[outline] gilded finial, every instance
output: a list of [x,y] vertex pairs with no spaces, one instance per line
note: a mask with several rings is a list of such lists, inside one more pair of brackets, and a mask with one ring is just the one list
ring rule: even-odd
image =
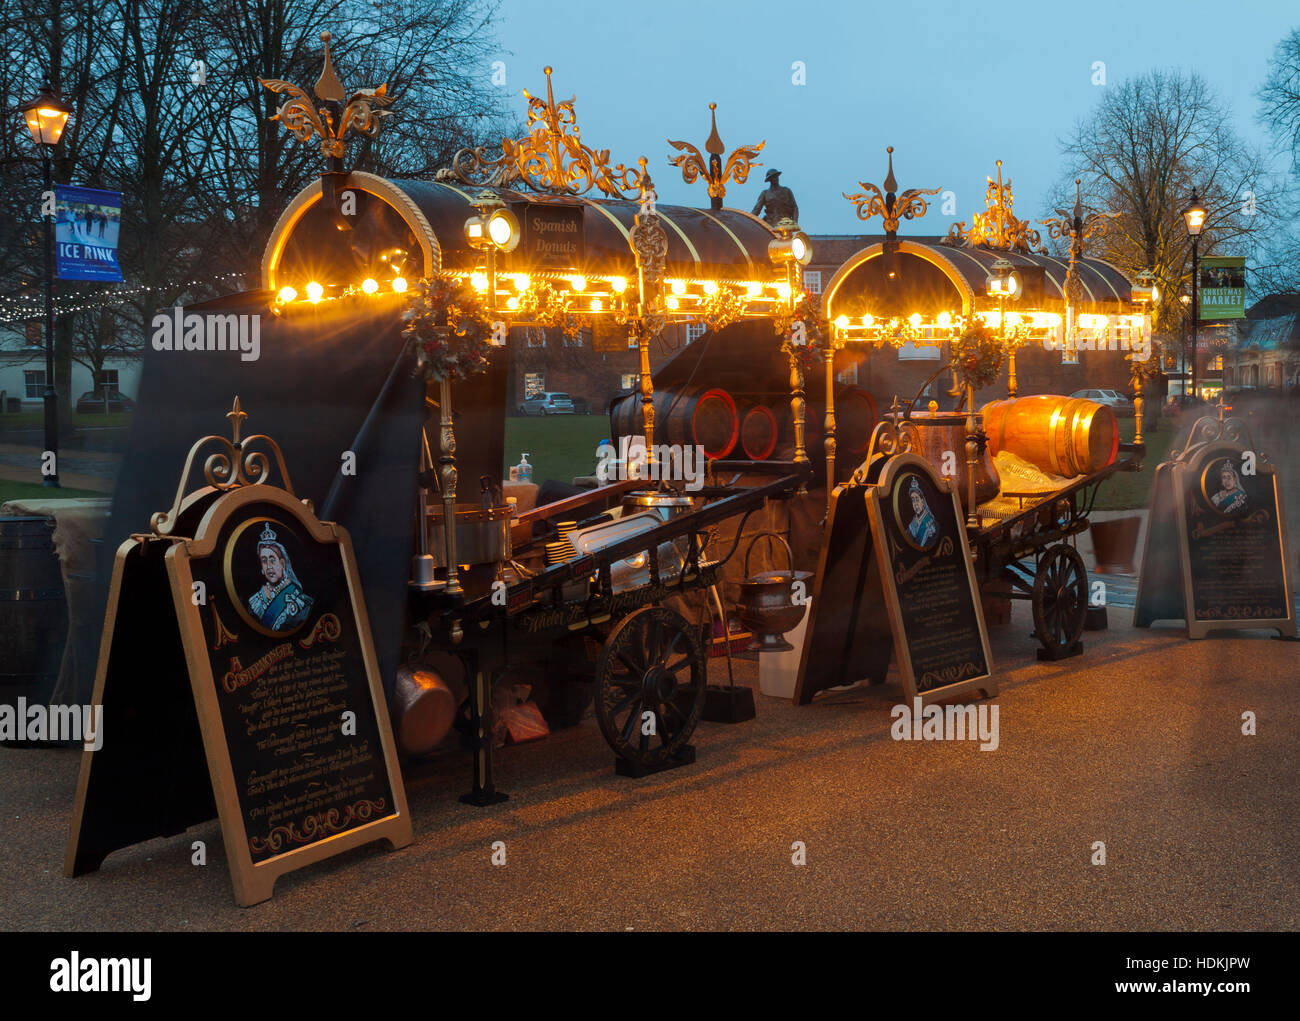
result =
[[1076,202],[1074,208],[1074,216],[1076,220],[1082,220],[1082,215],[1081,192],[1080,190],[1081,179],[1076,179]]
[[893,193],[897,191],[897,185],[892,164],[892,158],[893,146],[887,147],[888,161],[888,166],[887,175],[884,181],[884,189],[886,193]]
[[247,418],[247,414],[242,411],[239,397],[236,395],[233,402],[232,410],[225,415],[232,423],[233,442],[237,447],[240,442],[240,436],[243,419]]
[[711,154],[720,156],[724,154],[725,147],[718,133],[716,122],[716,103],[712,102],[709,105],[711,113],[711,132],[706,142],[705,150]]
[[324,45],[324,65],[320,77],[314,87],[315,94],[322,100],[343,101],[346,97],[342,84],[338,79],[333,68],[329,45],[331,35],[327,30],[319,35]]

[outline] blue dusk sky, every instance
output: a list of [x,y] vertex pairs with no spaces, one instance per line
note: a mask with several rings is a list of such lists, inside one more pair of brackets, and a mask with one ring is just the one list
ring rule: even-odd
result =
[[[717,101],[719,132],[726,147],[767,142],[747,185],[729,187],[726,205],[751,209],[768,168],[779,168],[799,201],[801,226],[811,233],[860,233],[863,229],[841,192],[856,192],[859,179],[880,184],[885,176],[885,146],[893,145],[899,187],[941,187],[955,192],[957,216],[944,216],[936,203],[924,220],[904,223],[901,233],[944,234],[952,222],[982,210],[985,181],[999,157],[1012,180],[1018,215],[1033,219],[1049,214],[1048,195],[1063,173],[1060,140],[1097,105],[1105,88],[1156,67],[1198,71],[1230,106],[1236,131],[1250,143],[1271,152],[1272,140],[1257,122],[1256,91],[1276,44],[1300,23],[1300,7],[1292,0],[1225,3],[1109,0],[1064,4],[1039,0],[910,3],[683,0],[614,4],[604,0],[504,0],[495,27],[512,113],[525,113],[520,88],[545,96],[544,65],[552,64],[557,101],[575,95],[583,142],[629,165],[645,154],[663,202],[706,206],[704,184],[686,185],[667,163],[669,138],[687,140],[702,149],[709,130],[708,102]],[[792,84],[794,62],[803,61],[807,84]],[[1107,86],[1092,84],[1097,61],[1104,62]]]

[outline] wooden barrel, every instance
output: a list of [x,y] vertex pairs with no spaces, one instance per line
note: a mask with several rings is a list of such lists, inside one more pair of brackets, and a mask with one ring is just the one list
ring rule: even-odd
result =
[[877,408],[874,400],[868,392],[855,386],[849,386],[836,393],[835,402],[837,449],[846,455],[860,459],[865,456],[868,450],[871,436],[877,422]]
[[55,524],[52,517],[0,517],[0,701],[13,705],[21,694],[30,702],[47,699],[52,691],[60,669],[68,627],[67,605],[59,560],[51,540]]
[[[653,403],[656,414],[654,443],[701,446],[708,458],[723,458],[731,454],[739,440],[740,424],[735,402],[729,393],[721,388],[693,386],[683,389],[668,388],[654,392]],[[610,418],[614,439],[643,433],[641,396],[638,392],[618,397],[611,405]]]
[[1095,473],[1113,462],[1118,451],[1119,431],[1115,415],[1110,408],[1092,401],[1053,395],[1037,395],[992,402],[982,409],[983,423],[991,453],[1008,450],[1045,471],[1066,478]]
[[766,460],[775,450],[778,439],[778,427],[777,420],[770,407],[764,404],[754,404],[746,411],[741,423],[740,432],[740,443],[747,459],[758,461]]

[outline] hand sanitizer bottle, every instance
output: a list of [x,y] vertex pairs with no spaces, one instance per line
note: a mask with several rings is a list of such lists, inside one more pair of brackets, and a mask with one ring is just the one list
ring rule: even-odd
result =
[[531,483],[533,475],[533,467],[528,460],[529,454],[524,451],[520,464],[517,466],[518,470],[518,481],[522,483]]

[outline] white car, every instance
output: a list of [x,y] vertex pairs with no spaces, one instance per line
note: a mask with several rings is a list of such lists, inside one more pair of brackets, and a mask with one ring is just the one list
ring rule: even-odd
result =
[[574,414],[574,405],[568,394],[559,392],[545,392],[535,397],[525,400],[519,407],[520,413],[524,415],[539,415]]
[[1072,393],[1070,398],[1084,399],[1110,407],[1117,416],[1133,416],[1135,412],[1133,403],[1125,396],[1111,389],[1085,389]]

